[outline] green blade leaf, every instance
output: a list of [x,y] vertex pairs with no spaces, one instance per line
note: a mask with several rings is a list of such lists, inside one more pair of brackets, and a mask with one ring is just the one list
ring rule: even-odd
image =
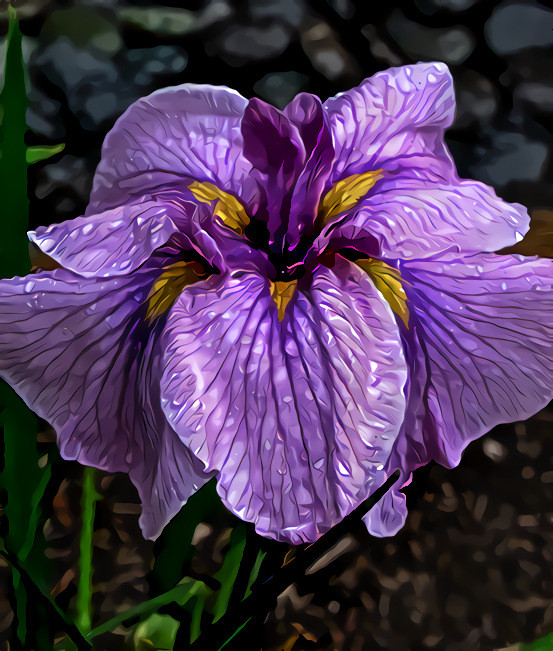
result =
[[139,651],[172,651],[178,630],[180,623],[168,615],[162,615],[154,613],[136,627],[133,637],[134,650]]
[[199,595],[207,596],[213,593],[203,582],[186,577],[177,586],[163,594],[146,601],[119,614],[95,628],[87,635],[87,639],[92,639],[104,633],[112,631],[120,625],[127,621],[138,617],[144,619],[161,608],[161,607],[171,603],[176,603],[184,607],[195,597]]
[[259,550],[251,570],[246,589],[244,595],[242,599],[246,599],[248,597],[252,594],[251,588],[257,579],[262,563],[264,559],[268,552]]
[[230,540],[230,549],[227,553],[224,559],[223,564],[219,571],[213,577],[221,583],[221,587],[218,591],[213,610],[213,622],[218,621],[226,612],[243,555],[246,543],[246,527],[239,524],[233,529]]
[[26,160],[27,164],[32,164],[49,158],[61,152],[65,147],[66,144],[62,143],[57,145],[52,145],[32,146],[27,148],[26,153]]
[[526,644],[524,643],[520,645],[520,651],[551,651],[553,648],[553,633],[549,633],[549,634],[533,642]]
[[216,519],[225,509],[216,491],[216,481],[212,479],[193,495],[189,499],[187,503],[165,528],[155,544],[154,551],[155,561],[150,580],[158,591],[165,591],[175,586],[179,577],[188,575],[188,567],[193,555],[194,549],[191,544],[197,525],[201,522],[208,522],[212,519]]

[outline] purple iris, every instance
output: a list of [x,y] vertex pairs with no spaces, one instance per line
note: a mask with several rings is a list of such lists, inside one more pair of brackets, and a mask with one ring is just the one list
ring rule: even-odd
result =
[[[86,216],[32,232],[29,237],[43,254],[37,273],[0,282],[0,371],[30,407],[55,427],[63,457],[108,470],[128,472],[143,501],[141,524],[146,537],[155,537],[194,491],[214,475],[225,505],[262,534],[295,544],[317,539],[400,468],[404,485],[415,468],[433,459],[448,466],[456,465],[466,444],[501,422],[527,418],[553,398],[553,271],[549,260],[494,253],[522,239],[530,224],[525,208],[500,200],[488,186],[458,177],[442,133],[452,122],[455,104],[451,78],[445,64],[426,63],[387,70],[322,104],[314,95],[300,94],[282,111],[223,87],[185,85],[156,92],[131,106],[106,138]],[[366,517],[369,530],[378,535],[395,534],[406,518],[405,498],[397,488]]]

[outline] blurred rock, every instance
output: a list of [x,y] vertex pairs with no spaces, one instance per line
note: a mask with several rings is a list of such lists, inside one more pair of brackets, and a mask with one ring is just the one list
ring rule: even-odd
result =
[[335,81],[339,79],[349,79],[358,81],[362,74],[357,64],[353,58],[338,41],[336,35],[327,23],[313,19],[306,25],[301,34],[301,43],[314,68],[331,81]]
[[353,18],[355,14],[355,6],[352,0],[328,0],[328,2],[335,12],[339,14],[343,19],[348,20]]
[[305,75],[292,71],[267,74],[254,85],[254,93],[275,106],[279,108],[283,108],[299,93],[307,87],[309,80]]
[[415,3],[425,14],[430,15],[442,10],[446,10],[454,12],[459,12],[467,10],[479,2],[481,0],[415,0]]
[[208,3],[203,10],[194,12],[184,8],[155,6],[151,7],[123,7],[118,10],[117,15],[120,20],[161,36],[168,36],[177,35],[181,36],[199,32],[213,25],[230,17],[234,10],[226,0],[214,0]]
[[166,45],[156,46],[157,47],[135,49],[129,50],[125,55],[130,67],[126,69],[127,77],[131,77],[138,86],[145,87],[151,84],[160,75],[181,73],[185,68],[188,60],[187,54],[179,47]]
[[[67,36],[60,36],[44,47],[33,62],[47,77],[65,93],[69,107],[86,130],[97,130],[107,121],[113,121],[134,101],[147,93],[149,85],[159,76],[172,75],[183,70],[187,63],[187,54],[178,46],[163,46],[119,52],[117,57],[112,56],[113,50],[99,50],[101,44],[105,45],[106,41],[96,41],[93,47],[80,46]],[[47,116],[39,114],[39,106],[33,105],[33,117],[35,125],[42,119],[47,120]]]
[[543,6],[533,2],[517,3],[513,4],[504,2],[495,9],[485,26],[486,39],[491,48],[499,55],[512,54],[528,48],[545,47],[553,45],[553,11]]
[[35,17],[48,10],[50,5],[54,4],[53,0],[0,0],[0,12],[4,12],[7,11],[9,6],[16,8],[18,19],[26,19]]
[[303,19],[305,9],[303,0],[250,0],[249,4],[249,8],[253,22],[258,22],[263,25],[263,22],[272,23],[279,21],[289,25],[295,28],[299,27]]
[[65,9],[58,9],[49,15],[41,31],[41,42],[54,43],[60,38],[69,41],[78,49],[87,48],[94,55],[102,57],[111,57],[123,48],[123,42],[116,25],[99,13],[87,7],[76,6]]
[[513,181],[538,181],[542,176],[548,157],[548,148],[544,143],[530,139],[522,133],[500,131],[490,128],[483,131],[490,139],[490,143],[483,153],[479,160],[473,167],[476,176],[483,181],[497,187],[503,186]]
[[422,25],[407,18],[401,10],[395,9],[386,22],[386,26],[390,34],[406,54],[416,59],[420,58],[424,60],[437,60],[452,64],[459,64],[466,60],[472,52],[476,43],[474,36],[467,28],[461,25],[447,28],[433,28]]
[[553,113],[553,93],[551,85],[530,82],[528,83],[522,83],[515,88],[514,95],[514,104],[518,107],[521,103],[531,105],[534,110],[541,113]]
[[290,41],[290,31],[287,26],[277,23],[272,23],[262,27],[242,25],[233,26],[225,30],[221,36],[210,42],[210,50],[214,53],[221,53],[231,65],[242,65],[247,62],[278,56],[283,53]]
[[45,137],[52,140],[62,140],[66,135],[66,129],[60,114],[61,107],[60,103],[34,88],[29,93],[29,106],[27,110],[26,117],[27,124],[32,131]]
[[381,61],[390,66],[398,66],[403,64],[404,62],[401,56],[392,50],[380,36],[379,31],[374,25],[366,25],[361,29],[362,33],[369,42],[370,50],[372,55],[376,60]]
[[457,102],[454,128],[481,128],[491,123],[498,110],[498,95],[497,91],[489,79],[472,70],[466,70],[455,78],[456,103]]

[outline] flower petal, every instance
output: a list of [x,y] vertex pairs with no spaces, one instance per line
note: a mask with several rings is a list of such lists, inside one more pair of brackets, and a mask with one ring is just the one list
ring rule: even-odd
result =
[[242,141],[240,123],[247,100],[231,89],[206,85],[186,84],[180,86],[163,89],[137,101],[121,116],[105,139],[101,161],[97,169],[88,212],[93,213],[129,202],[134,195],[180,180],[208,181],[238,196],[246,197],[248,190],[255,191],[248,179],[251,166],[242,155]]
[[320,267],[311,286],[300,289],[288,304],[283,321],[278,320],[277,307],[270,295],[269,283],[254,273],[239,273],[215,278],[186,289],[170,314],[164,335],[165,371],[162,380],[162,399],[166,415],[181,438],[202,461],[207,472],[218,471],[218,491],[226,505],[244,520],[254,522],[258,533],[296,544],[317,539],[387,478],[382,470],[404,415],[406,369],[398,329],[390,310],[361,268],[343,260],[331,270]]
[[392,260],[399,259],[425,258],[449,251],[468,253],[492,252],[520,241],[529,228],[529,218],[526,208],[519,204],[510,204],[497,197],[493,189],[479,182],[459,179],[447,185],[437,179],[421,179],[412,174],[408,176],[391,177],[375,188],[375,192],[364,200],[359,207],[334,227],[329,226],[323,236],[335,246],[352,246],[370,255]]
[[447,66],[442,63],[420,63],[380,72],[365,80],[360,86],[326,101],[324,105],[332,128],[337,159],[333,173],[333,182],[353,174],[382,168],[388,171],[419,168],[423,170],[431,170],[447,176],[454,171],[450,155],[443,141],[443,131],[453,122],[455,103],[452,80]]
[[31,241],[61,266],[84,277],[108,277],[128,274],[140,266],[158,249],[162,247],[172,238],[175,245],[182,249],[195,249],[212,264],[221,263],[219,250],[212,238],[202,229],[196,217],[197,207],[189,202],[174,202],[170,200],[170,193],[165,193],[166,200],[155,200],[144,196],[141,202],[112,209],[99,214],[84,216],[46,227],[42,226],[28,234]]
[[62,456],[112,472],[127,471],[137,487],[144,506],[141,522],[146,537],[156,536],[164,525],[181,507],[190,494],[208,478],[168,424],[161,409],[158,383],[160,356],[157,332],[150,333],[143,323],[149,289],[166,261],[158,255],[131,275],[101,280],[84,279],[64,269],[0,281],[0,374],[38,415],[52,424],[56,431]]
[[317,213],[320,197],[330,175],[334,152],[330,130],[320,100],[316,97],[307,93],[301,93],[282,111],[258,99],[251,99],[245,110],[241,127],[244,140],[244,154],[253,166],[252,177],[264,188],[265,198],[255,215],[266,220],[271,243],[283,250],[285,239],[287,247],[293,247],[297,244],[304,229],[313,227]]
[[422,365],[424,392],[414,396],[410,411],[415,415],[411,423],[406,422],[405,437],[398,437],[395,454],[402,458],[402,467],[409,471],[432,458],[449,467],[457,465],[467,444],[500,423],[526,419],[545,406],[553,396],[553,265],[550,260],[508,255],[503,256],[482,254],[463,259],[415,261],[400,266],[406,291],[412,307],[411,314],[416,316],[415,329],[420,348],[411,351],[412,363]]

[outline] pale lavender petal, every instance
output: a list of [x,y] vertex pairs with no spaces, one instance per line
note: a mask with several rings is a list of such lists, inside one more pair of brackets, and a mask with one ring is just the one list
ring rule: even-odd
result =
[[196,215],[197,207],[189,202],[174,202],[169,200],[170,195],[166,193],[166,200],[159,200],[143,197],[140,202],[115,208],[98,214],[79,217],[59,224],[55,224],[29,232],[29,238],[46,254],[55,260],[59,265],[84,277],[108,277],[128,274],[139,267],[158,249],[164,246],[171,239],[180,249],[195,249],[212,264],[222,264],[221,257],[213,238],[201,227]]
[[394,177],[385,175],[382,184],[353,211],[334,226],[328,226],[321,238],[321,242],[330,242],[333,248],[351,246],[370,255],[392,260],[430,257],[448,251],[467,253],[494,252],[520,241],[529,228],[529,218],[527,210],[521,204],[509,203],[497,197],[493,189],[479,182],[459,179],[447,185],[436,178],[418,178],[413,174]]
[[192,179],[212,182],[222,189],[249,200],[256,190],[249,177],[251,166],[243,157],[240,124],[247,100],[231,89],[206,85],[187,84],[180,86],[163,89],[137,101],[121,116],[107,136],[102,151],[102,158],[96,173],[88,212],[92,213],[126,203],[135,195],[178,181],[185,183]]
[[131,275],[99,280],[84,279],[64,269],[0,281],[0,374],[38,415],[48,421],[56,430],[62,456],[112,472],[119,471],[128,472],[139,491],[144,507],[141,523],[146,536],[154,537],[183,504],[190,494],[208,478],[197,461],[180,441],[165,419],[160,405],[158,332],[147,329],[144,321],[147,293],[167,259],[158,257],[152,259]]
[[392,461],[408,472],[432,459],[451,467],[459,463],[462,451],[468,443],[500,423],[526,419],[545,406],[553,396],[553,265],[551,260],[482,254],[463,259],[415,261],[400,266],[411,308],[412,321],[419,347],[408,354],[421,366],[426,377],[424,385],[415,390],[410,408],[411,422],[406,422],[405,433],[397,439]]
[[289,304],[283,321],[278,322],[276,306],[269,293],[269,283],[253,272],[213,278],[185,290],[170,313],[164,335],[165,369],[162,380],[162,397],[166,415],[181,438],[202,461],[207,472],[217,471],[219,493],[226,505],[245,521],[254,522],[259,533],[296,544],[314,540],[351,510],[385,480],[384,466],[404,416],[406,369],[398,330],[392,313],[363,271],[344,260],[332,269],[318,268],[312,286],[304,287]]
[[369,532],[373,535],[379,537],[393,536],[404,526],[407,516],[406,496],[400,490],[402,484],[400,480],[373,506],[363,518]]
[[448,179],[454,171],[451,157],[443,141],[443,131],[453,122],[455,103],[452,80],[447,66],[442,63],[420,63],[379,72],[363,82],[360,86],[328,100],[324,104],[332,128],[337,158],[332,179],[337,180],[356,173],[383,168],[388,171],[417,169],[433,171]]

